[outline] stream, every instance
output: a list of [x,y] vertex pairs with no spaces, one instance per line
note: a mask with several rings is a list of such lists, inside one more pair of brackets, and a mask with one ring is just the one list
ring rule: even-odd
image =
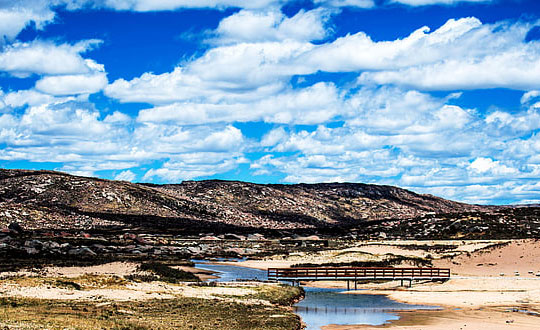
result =
[[[320,327],[331,324],[348,325],[364,324],[369,325],[381,325],[393,320],[400,319],[396,311],[415,309],[433,309],[436,307],[429,306],[404,304],[391,300],[385,296],[377,295],[343,294],[344,289],[329,289],[305,287],[305,298],[293,306],[295,313],[300,316],[307,326],[305,330],[320,330]],[[202,260],[193,260],[197,268],[214,271],[219,278],[212,281],[229,282],[237,279],[254,280],[267,280],[267,272],[262,270],[228,265],[215,265]]]

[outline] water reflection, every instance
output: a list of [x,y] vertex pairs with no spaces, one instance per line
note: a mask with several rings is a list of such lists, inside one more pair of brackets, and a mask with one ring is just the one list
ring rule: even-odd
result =
[[359,324],[376,325],[380,325],[400,318],[395,312],[397,310],[432,308],[430,307],[404,304],[392,300],[384,296],[374,295],[342,294],[343,289],[327,289],[313,288],[305,287],[306,297],[295,306],[295,311],[307,325],[307,330],[319,330],[321,326],[330,324],[347,325]]
[[263,281],[267,280],[267,271],[250,268],[234,266],[226,265],[222,265],[210,264],[206,261],[202,260],[192,260],[195,264],[196,268],[213,271],[220,278],[211,280],[209,281],[227,282],[239,280],[258,280]]
[[[306,330],[320,330],[320,327],[331,324],[346,325],[364,324],[369,325],[380,325],[400,318],[395,311],[413,309],[433,309],[434,307],[404,304],[391,300],[385,296],[377,295],[343,294],[343,289],[328,289],[304,287],[306,294],[305,298],[294,306],[294,310],[307,325]],[[220,277],[213,281],[227,282],[239,279],[255,279],[263,281],[267,279],[267,271],[237,266],[211,264],[203,260],[193,260],[197,268],[213,271]]]

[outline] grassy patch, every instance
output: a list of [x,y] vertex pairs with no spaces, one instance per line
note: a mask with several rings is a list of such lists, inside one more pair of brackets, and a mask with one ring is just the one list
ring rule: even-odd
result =
[[[170,283],[189,282],[196,282],[200,281],[198,277],[192,273],[177,269],[171,267],[162,263],[152,262],[146,262],[148,263],[143,263],[139,266],[139,270],[152,273],[156,276],[158,280]],[[133,276],[130,278],[134,280],[145,281],[152,281],[157,279],[151,276],[147,277],[143,276]]]
[[237,329],[242,330],[254,329],[263,330],[300,329],[300,324],[298,317],[291,312],[281,307],[274,307],[227,302],[194,298],[183,298],[164,300],[150,300],[138,302],[120,302],[105,304],[98,304],[90,302],[45,300],[17,298],[0,298],[0,326],[9,329],[46,329],[55,330],[66,329],[89,330],[99,329],[108,330],[144,330],[191,329],[208,330],[212,329],[229,330]]
[[301,287],[297,287],[286,285],[273,286],[265,285],[254,288],[257,293],[253,295],[250,295],[247,297],[252,298],[259,299],[268,301],[274,304],[285,306],[291,306],[300,299],[304,296],[304,291]]
[[2,279],[0,282],[17,284],[21,286],[30,287],[43,286],[79,290],[104,289],[116,289],[125,287],[128,283],[128,281],[120,277],[112,275],[98,275],[87,274],[73,278],[53,277],[28,277],[14,276]]

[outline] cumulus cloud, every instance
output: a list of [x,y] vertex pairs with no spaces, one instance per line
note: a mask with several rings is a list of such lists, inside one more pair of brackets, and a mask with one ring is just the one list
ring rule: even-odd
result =
[[85,52],[101,43],[99,40],[88,40],[73,44],[63,44],[57,45],[51,42],[37,40],[29,43],[15,43],[5,47],[0,53],[0,71],[6,71],[13,75],[25,77],[34,74],[47,74],[52,75],[89,73],[100,65],[89,59],[83,59],[80,54]]
[[361,89],[346,102],[348,109],[343,126],[332,128],[321,124],[314,130],[304,129],[299,131],[282,126],[276,127],[262,137],[260,144],[270,152],[250,165],[254,175],[283,174],[285,182],[325,182],[340,181],[371,182],[401,186],[417,191],[475,203],[488,203],[497,200],[520,201],[534,198],[534,194],[530,192],[512,195],[512,190],[540,175],[540,157],[535,156],[540,152],[540,136],[534,133],[539,123],[535,109],[530,108],[511,112],[497,111],[486,115],[450,104],[453,98],[438,98],[418,92],[385,87],[374,89]]
[[324,25],[329,18],[331,12],[321,9],[308,11],[300,10],[297,14],[289,18],[279,10],[263,11],[255,11],[243,10],[226,18],[221,21],[216,31],[219,37],[218,42],[223,43],[241,42],[272,41],[290,39],[303,41],[308,41],[322,39],[327,36],[327,31]]
[[278,95],[266,97],[259,101],[240,103],[219,104],[187,103],[178,103],[141,110],[137,118],[138,122],[151,122],[155,123],[170,122],[186,125],[223,122],[245,122],[262,121],[271,123],[294,124],[317,124],[325,122],[337,116],[340,112],[341,99],[335,85],[331,83],[318,83],[304,89],[284,91]]
[[26,105],[35,106],[47,104],[62,103],[75,100],[75,97],[63,97],[59,98],[51,95],[41,93],[35,90],[18,90],[20,91],[5,93],[5,94],[0,91],[0,109],[4,108],[6,112],[7,111],[16,108],[22,107]]
[[35,86],[36,90],[47,94],[60,96],[64,95],[87,94],[95,93],[101,90],[107,86],[108,81],[105,73],[101,72],[97,72],[91,74],[71,75],[51,76],[47,76],[37,81]]
[[[504,88],[533,90],[540,85],[540,43],[534,41],[526,43],[524,39],[532,25],[524,22],[483,24],[476,18],[451,19],[432,33],[428,27],[422,27],[403,39],[375,42],[367,35],[361,32],[318,45],[310,42],[307,37],[294,40],[278,32],[287,19],[276,12],[257,13],[242,11],[223,20],[218,31],[225,43],[211,48],[202,56],[177,67],[171,72],[159,74],[146,73],[129,81],[122,79],[116,80],[105,89],[106,95],[124,102],[143,102],[174,107],[186,107],[188,113],[200,112],[207,116],[207,112],[226,113],[228,108],[239,103],[256,103],[287,91],[293,76],[313,74],[320,71],[335,72],[362,72],[357,82],[364,85],[384,85],[389,84],[423,90],[442,90],[492,88]],[[252,22],[265,22],[260,29],[269,33],[250,34],[252,30],[236,22],[244,16],[249,18],[244,24],[259,25]],[[321,27],[320,11],[299,12],[300,17],[318,17],[316,26]]]
[[[88,102],[76,101],[61,102],[57,100],[53,103],[28,106],[21,114],[7,113],[0,115],[0,143],[6,146],[0,152],[0,159],[9,161],[24,160],[35,162],[53,162],[64,163],[61,169],[74,173],[92,174],[104,170],[128,170],[150,161],[158,161],[163,164],[157,173],[146,177],[173,177],[167,171],[186,171],[192,173],[181,178],[196,177],[198,173],[219,173],[230,170],[240,163],[245,162],[244,151],[248,144],[241,131],[230,125],[203,125],[183,127],[177,125],[143,124],[132,126],[132,118],[118,111],[104,117]],[[126,180],[133,180],[127,171],[121,176]]]
[[349,7],[366,8],[370,8],[375,7],[375,2],[372,0],[315,0],[314,3],[322,5],[337,7]]
[[149,11],[173,10],[181,8],[225,8],[229,7],[246,8],[265,8],[269,6],[277,5],[280,1],[276,0],[253,0],[249,1],[237,0],[200,0],[196,1],[186,0],[103,0],[103,6],[118,10],[129,10],[142,12]]
[[416,6],[437,5],[451,5],[459,3],[488,3],[494,1],[492,0],[391,0],[391,2],[396,3],[398,3],[411,6]]
[[136,174],[134,173],[130,170],[126,170],[121,172],[114,177],[115,180],[127,181],[132,182],[136,179]]
[[38,29],[42,27],[53,20],[55,16],[54,12],[49,8],[50,4],[48,2],[40,0],[21,0],[17,1],[0,1],[0,45],[5,41],[4,39],[13,40],[29,23],[34,22]]
[[198,153],[191,153],[179,155],[164,163],[160,168],[147,170],[143,178],[145,180],[152,180],[157,177],[168,182],[175,182],[214,175],[220,173],[224,173],[236,169],[238,165],[249,162],[238,153],[228,154],[208,152],[200,152]]

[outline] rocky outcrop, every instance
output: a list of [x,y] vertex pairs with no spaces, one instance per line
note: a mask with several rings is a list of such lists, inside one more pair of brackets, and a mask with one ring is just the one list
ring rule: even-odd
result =
[[412,219],[432,214],[474,212],[491,212],[493,208],[459,203],[428,195],[423,195],[395,187],[350,183],[280,185],[276,184],[264,185],[233,181],[189,181],[173,185],[137,184],[76,176],[50,171],[0,170],[0,227],[6,227],[11,223],[19,223],[24,229],[66,229],[85,230],[101,228],[134,228],[143,227],[153,229],[190,228],[195,229],[224,227],[229,228],[257,228],[287,230],[303,228],[328,228],[338,226],[352,226],[368,222],[392,219]]

